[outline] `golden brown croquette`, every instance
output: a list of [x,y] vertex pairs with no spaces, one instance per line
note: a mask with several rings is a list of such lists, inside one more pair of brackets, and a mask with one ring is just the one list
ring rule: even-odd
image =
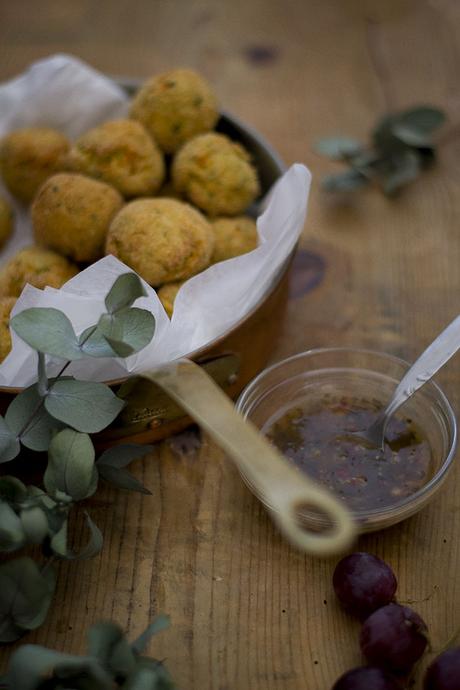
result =
[[70,150],[67,160],[69,169],[100,180],[112,185],[125,197],[152,195],[159,190],[164,178],[165,170],[163,155],[145,129],[139,122],[127,119],[121,119],[107,122],[87,132],[77,140]]
[[191,202],[210,215],[236,215],[243,212],[259,193],[259,183],[256,170],[250,161],[249,153],[239,144],[232,141],[224,135],[215,133],[199,135],[185,144],[175,156],[172,167],[172,177],[175,188]]
[[0,197],[0,249],[2,248],[11,235],[13,230],[13,211],[9,203],[4,199]]
[[141,199],[130,202],[116,215],[111,224],[107,238],[106,253],[114,255],[133,269],[151,285],[156,286],[163,283],[186,279],[202,270],[209,265],[213,249],[213,236],[210,224],[199,211],[184,203],[173,199],[156,198],[154,199]]
[[159,288],[157,292],[159,298],[166,312],[171,319],[172,316],[175,299],[180,288],[181,288],[185,281],[180,281],[176,282],[168,283]]
[[198,134],[212,130],[217,122],[219,114],[217,100],[212,88],[204,78],[192,70],[186,69],[175,69],[159,75],[147,81],[141,88],[134,98],[131,109],[131,117],[141,122],[157,142],[161,149],[167,153],[172,153],[176,151],[187,141]]
[[32,206],[32,223],[37,244],[50,248],[78,262],[94,262],[103,256],[105,239],[110,222],[123,205],[123,199],[117,190],[105,183],[74,173],[61,173],[50,178],[41,188]]
[[258,241],[257,226],[255,221],[251,218],[247,216],[229,217],[223,217],[215,219],[211,224],[214,232],[214,250],[212,258],[212,263],[223,261],[244,254],[251,251],[257,247]]
[[49,177],[59,171],[64,169],[64,161],[70,145],[66,137],[55,129],[44,127],[31,127],[12,131],[0,141],[0,171],[6,186],[11,193],[22,202],[27,203],[31,202],[39,188]]
[[78,273],[78,267],[54,251],[35,246],[29,246],[22,249],[9,259],[5,265],[0,268],[0,296],[9,296],[18,297],[27,283],[42,290],[47,286],[58,288]]
[[12,297],[2,297],[0,300],[0,362],[2,362],[10,352],[12,344],[11,336],[9,328],[10,313],[16,301],[16,299]]

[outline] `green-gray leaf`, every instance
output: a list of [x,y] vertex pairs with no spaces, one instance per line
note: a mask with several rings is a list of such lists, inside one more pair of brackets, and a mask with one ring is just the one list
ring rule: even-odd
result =
[[55,576],[53,570],[49,568],[41,572],[34,561],[29,558],[23,557],[5,563],[0,566],[0,642],[10,642],[18,639],[24,631],[35,629],[41,625],[46,617],[52,598],[55,586]]
[[37,388],[39,395],[43,397],[47,393],[48,381],[46,373],[45,355],[41,352],[38,352],[38,379]]
[[125,638],[120,628],[114,624],[109,622],[102,622],[91,627],[88,637],[89,647],[88,652],[99,659],[104,668],[110,669],[111,673],[117,677],[125,678],[136,669],[136,659],[131,647]]
[[113,350],[98,326],[91,326],[81,334],[79,340],[82,351],[88,356],[97,357],[116,357],[117,353]]
[[131,306],[136,299],[146,295],[145,291],[139,278],[135,273],[130,272],[121,275],[117,278],[105,299],[106,308],[110,314],[114,313],[124,308]]
[[54,308],[30,308],[19,313],[11,319],[10,325],[23,340],[34,349],[40,352],[69,360],[74,360],[82,358],[83,354],[79,346],[78,341],[70,321],[64,313]]
[[45,406],[47,410],[53,417],[78,430],[89,433],[96,433],[107,427],[118,415],[125,403],[116,396],[106,384],[74,380],[58,380],[50,390],[45,400]]
[[408,151],[402,156],[398,157],[395,161],[395,167],[384,177],[383,184],[384,193],[389,196],[393,195],[398,189],[407,184],[418,176],[420,172],[420,163],[418,155],[414,152]]
[[398,122],[414,132],[428,135],[441,126],[446,120],[446,116],[444,112],[437,108],[429,106],[418,106],[407,110],[401,113],[397,117]]
[[116,354],[121,357],[126,357],[141,350],[150,343],[153,337],[155,329],[155,320],[153,315],[147,310],[135,308],[126,308],[112,315],[103,315],[100,320],[98,327]]
[[22,526],[28,541],[31,543],[38,544],[42,543],[45,538],[48,534],[48,521],[44,510],[38,506],[33,506],[22,509],[20,515]]
[[85,515],[87,526],[90,532],[90,536],[89,540],[83,549],[76,554],[68,555],[68,557],[77,560],[83,560],[90,559],[97,555],[102,550],[103,542],[103,536],[101,531],[85,511]]
[[20,480],[13,476],[7,475],[0,478],[0,498],[5,500],[10,503],[18,503],[25,499],[28,495],[28,489]]
[[51,537],[50,544],[51,548],[55,554],[64,558],[67,556],[67,535],[68,525],[67,520],[64,520],[61,525],[60,529]]
[[327,176],[322,180],[322,185],[325,190],[329,192],[351,191],[364,186],[368,183],[368,179],[359,171],[353,169],[345,172],[333,175]]
[[7,675],[1,680],[9,690],[38,690],[45,687],[60,689],[66,688],[78,688],[88,690],[114,690],[113,680],[94,658],[88,657],[79,657],[55,651],[36,645],[22,645],[11,656]]
[[127,445],[116,446],[104,451],[97,461],[97,465],[100,476],[105,480],[120,488],[139,492],[145,494],[151,494],[151,492],[143,486],[141,482],[124,469],[129,464],[134,460],[138,459],[153,450],[153,446],[148,445],[126,444]]
[[[12,432],[17,435],[22,432],[20,438],[24,446],[36,451],[44,451],[48,449],[51,439],[56,431],[62,428],[63,424],[49,415],[42,403],[43,399],[39,392],[37,384],[33,384],[16,396],[10,404],[5,416],[5,420]],[[25,426],[27,420],[31,420],[29,424]]]
[[133,642],[131,646],[134,652],[138,655],[143,653],[149,642],[152,637],[159,632],[168,628],[170,624],[170,617],[165,615],[161,615],[156,618],[138,638]]
[[54,436],[50,444],[48,455],[49,459],[44,478],[45,487],[50,494],[55,495],[57,490],[65,492],[75,500],[81,500],[87,497],[93,479],[95,452],[91,439],[88,434],[75,431],[71,429],[64,429]]
[[314,146],[315,150],[320,154],[325,156],[333,160],[343,160],[360,154],[363,150],[361,143],[353,139],[345,137],[331,137],[318,140]]
[[0,415],[0,463],[8,462],[18,455],[20,451],[20,444],[14,433],[10,429],[4,419]]
[[0,500],[0,551],[7,552],[13,551],[23,546],[26,536],[20,519],[8,503],[3,500]]

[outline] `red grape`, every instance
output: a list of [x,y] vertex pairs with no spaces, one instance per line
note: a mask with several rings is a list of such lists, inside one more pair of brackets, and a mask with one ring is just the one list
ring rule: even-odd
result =
[[342,559],[335,568],[333,579],[333,585],[337,596],[344,608],[357,617],[364,619],[376,610],[392,601],[397,587],[397,580],[392,570],[383,560],[369,553],[354,553]]
[[455,647],[444,652],[435,659],[429,667],[426,673],[424,685],[425,690],[460,690],[460,647]]
[[333,686],[332,690],[398,690],[398,687],[393,679],[381,669],[376,667],[360,667],[352,670],[346,673],[339,678]]
[[361,650],[371,664],[398,672],[407,672],[422,655],[427,644],[427,628],[421,617],[410,608],[394,603],[390,603],[371,614],[363,624],[360,637]]

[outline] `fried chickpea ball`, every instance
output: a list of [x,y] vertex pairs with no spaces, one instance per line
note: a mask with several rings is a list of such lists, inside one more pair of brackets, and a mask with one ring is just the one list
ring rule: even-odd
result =
[[2,248],[11,235],[13,230],[13,211],[11,207],[6,200],[0,197],[0,249]]
[[159,288],[157,293],[160,300],[166,312],[171,319],[172,316],[175,299],[180,288],[181,288],[185,281],[180,281],[176,282],[168,283]]
[[175,188],[194,204],[211,216],[222,215],[237,215],[244,211],[259,193],[259,183],[256,170],[251,163],[249,153],[239,144],[232,141],[225,135],[213,133],[198,136],[185,144],[175,157],[172,167],[172,177]]
[[40,189],[32,206],[32,223],[37,244],[50,248],[78,262],[91,262],[99,259],[103,255],[105,239],[110,222],[123,204],[122,196],[112,187],[103,182],[97,181],[79,174],[61,173],[50,178]]
[[16,301],[16,299],[12,297],[2,297],[0,300],[0,362],[2,362],[10,352],[12,344],[11,336],[9,328],[10,313]]
[[141,122],[157,142],[161,149],[167,153],[174,153],[187,141],[197,135],[213,129],[219,117],[217,100],[215,94],[206,80],[194,71],[187,69],[175,69],[159,75],[147,81],[141,88],[134,98],[130,114],[132,118]]
[[103,181],[114,186],[124,197],[142,196],[151,195],[158,191],[164,179],[165,169],[163,155],[145,129],[139,122],[127,119],[122,119],[107,122],[90,130],[78,139],[72,147],[67,158],[69,169]]
[[106,242],[106,253],[114,255],[133,269],[149,283],[154,286],[185,279],[199,272],[209,265],[213,249],[213,236],[210,224],[199,211],[184,203],[173,199],[156,198],[134,200],[126,205],[115,217],[111,223]]
[[9,133],[0,141],[0,171],[6,186],[13,195],[22,202],[27,203],[31,202],[39,188],[50,176],[64,169],[65,157],[69,149],[70,145],[66,137],[55,129],[44,127],[32,127],[15,130]]
[[78,267],[54,251],[35,246],[29,246],[18,251],[0,270],[0,296],[9,296],[18,297],[27,283],[35,287],[42,289],[48,286],[55,288],[59,288],[67,281],[78,273]]
[[229,259],[249,252],[256,248],[258,243],[257,225],[253,219],[247,216],[240,216],[238,217],[226,218],[224,217],[215,219],[211,224],[213,229],[215,242],[213,255],[211,262],[215,263]]

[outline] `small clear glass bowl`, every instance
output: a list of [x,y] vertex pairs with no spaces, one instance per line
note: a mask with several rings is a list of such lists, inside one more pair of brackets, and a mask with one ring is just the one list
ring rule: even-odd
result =
[[[243,391],[236,404],[237,409],[260,429],[281,409],[295,404],[309,395],[335,395],[358,396],[364,399],[376,399],[384,405],[388,402],[395,388],[410,366],[407,362],[387,354],[364,350],[344,348],[332,348],[311,350],[286,359],[262,371]],[[443,484],[453,464],[457,440],[457,425],[453,410],[442,390],[434,382],[428,382],[404,404],[402,410],[423,432],[431,448],[432,458],[432,476],[419,490],[395,503],[378,509],[353,511],[353,516],[358,523],[360,532],[370,532],[391,526],[416,513],[428,503]],[[318,529],[323,528],[321,517],[305,514],[298,517],[305,524]],[[272,508],[243,474],[244,481],[267,507]]]

